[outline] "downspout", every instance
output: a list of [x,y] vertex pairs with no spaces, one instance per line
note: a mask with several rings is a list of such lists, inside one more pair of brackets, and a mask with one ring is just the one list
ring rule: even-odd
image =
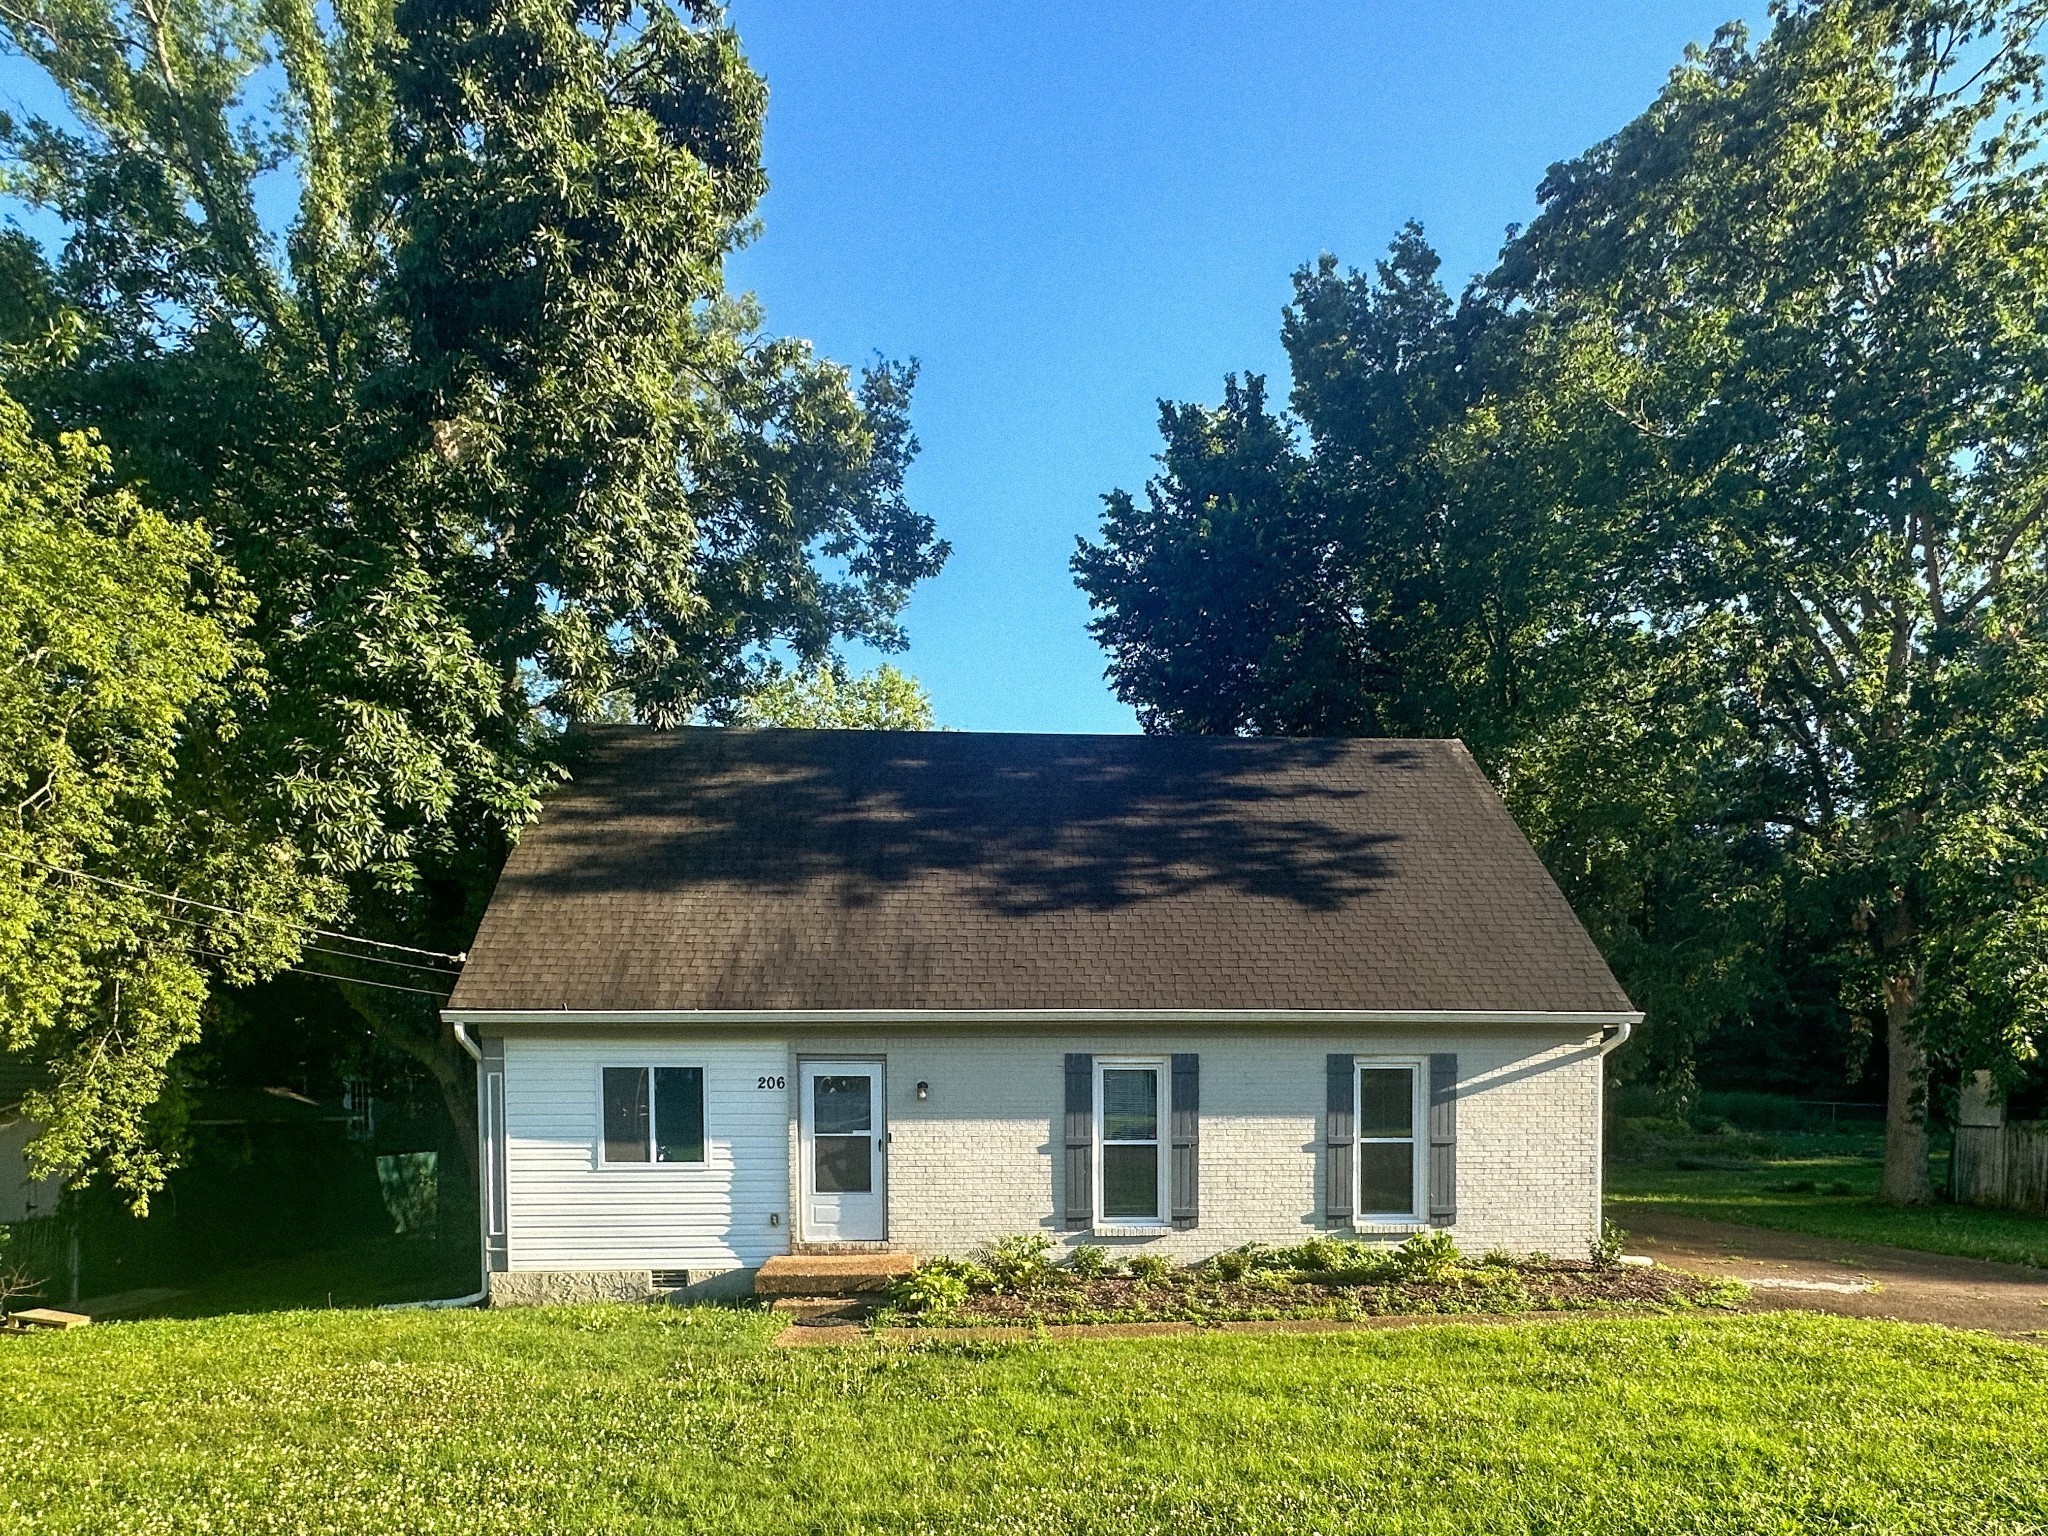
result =
[[[403,1303],[387,1304],[379,1310],[431,1310],[472,1308],[483,1304],[488,1298],[489,1249],[480,1234],[480,1290],[467,1296]],[[466,1024],[454,1021],[451,1025],[455,1040],[481,1071],[483,1059],[480,1049],[468,1033]],[[479,1190],[480,1203],[488,1199],[488,1192]]]
[[[1637,1020],[1625,1020],[1617,1024],[1604,1027],[1602,1040],[1598,1049],[1602,1064],[1601,1077],[1601,1103],[1602,1113],[1599,1117],[1603,1143],[1605,1123],[1604,1105],[1605,1083],[1604,1060],[1630,1039]],[[1595,1207],[1604,1213],[1605,1171],[1605,1150],[1603,1145],[1599,1165],[1599,1193]],[[1621,1255],[1620,1263],[1629,1267],[1648,1267],[1654,1261],[1637,1255]]]

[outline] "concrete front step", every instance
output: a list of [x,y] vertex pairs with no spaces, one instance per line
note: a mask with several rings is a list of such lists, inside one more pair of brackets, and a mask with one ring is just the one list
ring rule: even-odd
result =
[[892,1280],[910,1272],[917,1264],[914,1254],[897,1252],[873,1252],[854,1254],[791,1254],[769,1258],[755,1274],[754,1289],[756,1295],[818,1297],[838,1297],[882,1292]]
[[827,1325],[859,1322],[869,1315],[880,1299],[877,1294],[847,1297],[782,1296],[772,1302],[771,1311],[794,1325]]

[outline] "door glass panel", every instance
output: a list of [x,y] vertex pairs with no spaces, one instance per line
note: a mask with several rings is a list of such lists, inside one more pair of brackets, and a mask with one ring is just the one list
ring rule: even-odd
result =
[[813,1189],[817,1194],[870,1193],[873,1187],[873,1150],[870,1136],[862,1135],[817,1135],[814,1139]]
[[1155,1144],[1106,1145],[1102,1148],[1103,1166],[1103,1208],[1105,1218],[1157,1220],[1159,1216],[1158,1203],[1159,1147]]
[[865,1074],[816,1077],[813,1090],[813,1131],[819,1137],[868,1132],[872,1130],[872,1078]]
[[1153,1068],[1125,1069],[1105,1068],[1102,1075],[1104,1104],[1102,1137],[1106,1141],[1148,1141],[1157,1139],[1158,1074]]
[[1359,1184],[1357,1208],[1362,1215],[1412,1214],[1414,1203],[1414,1147],[1407,1143],[1366,1143],[1359,1146]]
[[1411,1068],[1364,1068],[1360,1074],[1359,1118],[1356,1134],[1361,1138],[1409,1138],[1413,1132],[1413,1073]]
[[647,1069],[637,1068],[603,1068],[603,1137],[605,1162],[649,1162],[649,1114]]
[[654,1069],[656,1161],[698,1163],[705,1161],[703,1069],[695,1067]]

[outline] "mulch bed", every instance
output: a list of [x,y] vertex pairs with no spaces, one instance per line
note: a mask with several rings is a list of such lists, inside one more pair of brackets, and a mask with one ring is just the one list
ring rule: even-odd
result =
[[1062,1273],[1023,1292],[975,1294],[940,1316],[887,1315],[889,1325],[937,1328],[1155,1322],[1216,1323],[1295,1319],[1355,1319],[1407,1315],[1507,1314],[1608,1309],[1631,1310],[1730,1305],[1740,1297],[1727,1281],[1662,1268],[1604,1267],[1555,1260],[1544,1265],[1493,1266],[1464,1270],[1448,1281],[1404,1280],[1374,1284],[1324,1284],[1305,1277],[1282,1286],[1254,1281],[1229,1281],[1191,1270],[1151,1282],[1125,1277],[1085,1279]]

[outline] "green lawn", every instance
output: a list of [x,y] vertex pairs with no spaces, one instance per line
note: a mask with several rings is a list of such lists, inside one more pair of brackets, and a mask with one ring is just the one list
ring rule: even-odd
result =
[[[1687,1216],[1984,1259],[2048,1266],[2048,1218],[1945,1204],[1904,1210],[1878,1202],[1882,1142],[1873,1130],[1833,1134],[1703,1135],[1634,1134],[1610,1151],[1607,1167],[1607,1215],[1626,1229],[1636,1211],[1653,1208]],[[1829,1190],[1847,1184],[1848,1194]]]
[[1946,1331],[1800,1315],[1685,1315],[1313,1336],[1200,1335],[1144,1340],[773,1350],[766,1316],[720,1310],[611,1307],[526,1313],[295,1313],[120,1325],[0,1342],[0,1532],[464,1532],[1218,1532],[1734,1533],[2048,1531],[2047,1351]]

